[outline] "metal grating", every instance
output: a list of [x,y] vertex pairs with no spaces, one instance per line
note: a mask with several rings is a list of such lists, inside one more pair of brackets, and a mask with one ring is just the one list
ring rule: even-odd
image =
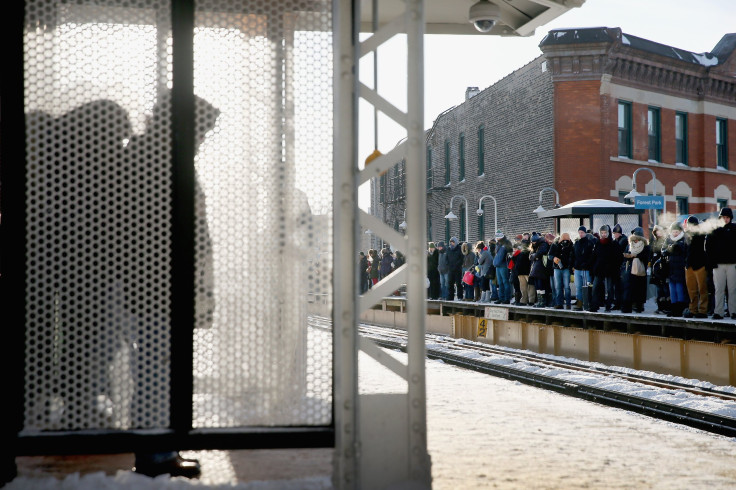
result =
[[[171,8],[167,0],[83,1],[34,0],[26,2],[25,59],[27,258],[24,433],[50,430],[160,428],[169,426],[171,302],[171,151]],[[194,368],[195,391],[192,395],[195,427],[230,427],[256,425],[327,425],[332,421],[332,333],[322,318],[331,316],[332,171],[332,75],[331,2],[297,2],[208,1],[197,4],[194,54],[196,106],[196,232]]]
[[[309,2],[310,12],[302,1],[273,2],[266,0],[245,3],[234,1],[204,0],[196,4],[194,48],[194,92],[222,111],[211,136],[203,145],[196,159],[197,174],[203,192],[197,195],[197,254],[209,254],[211,240],[212,260],[197,260],[198,292],[213,290],[214,306],[212,322],[207,315],[212,306],[209,294],[197,294],[197,335],[195,346],[195,380],[194,427],[268,425],[323,425],[332,422],[332,334],[317,317],[308,322],[310,315],[331,315],[332,97],[332,66],[331,1]],[[197,119],[207,116],[205,107],[197,107]]]

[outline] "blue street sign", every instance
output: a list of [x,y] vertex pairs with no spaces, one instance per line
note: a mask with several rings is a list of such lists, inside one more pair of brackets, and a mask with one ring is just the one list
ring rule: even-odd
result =
[[636,196],[634,203],[636,209],[664,209],[664,196],[650,196]]

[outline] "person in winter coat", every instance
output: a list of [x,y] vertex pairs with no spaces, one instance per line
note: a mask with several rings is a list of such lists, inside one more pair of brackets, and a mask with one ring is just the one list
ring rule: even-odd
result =
[[508,268],[508,257],[512,252],[512,245],[508,239],[499,231],[496,235],[496,253],[494,258],[493,265],[496,269],[496,275],[498,286],[498,294],[499,298],[497,304],[509,304],[512,296],[512,288],[510,280],[510,272]]
[[547,294],[551,292],[548,287],[549,278],[548,277],[544,257],[549,253],[549,245],[543,236],[537,235],[536,239],[532,244],[532,252],[530,253],[531,267],[529,278],[534,281],[537,297],[536,307],[546,307],[548,301]]
[[680,317],[688,303],[685,281],[685,271],[687,248],[685,237],[682,226],[679,222],[673,222],[670,227],[670,233],[666,240],[662,251],[663,256],[667,258],[669,267],[669,282],[671,309],[668,316],[675,317]]
[[449,290],[448,300],[453,301],[455,298],[455,294],[457,294],[457,300],[463,300],[463,288],[462,277],[463,273],[462,268],[464,258],[461,250],[460,243],[456,237],[452,237],[449,243],[449,247],[447,251],[448,261],[450,271]]
[[571,294],[570,283],[571,269],[574,263],[574,248],[569,233],[563,233],[551,246],[547,256],[552,260],[553,264],[555,287],[555,309],[571,309]]
[[[628,279],[629,275],[624,273],[625,262],[622,262],[621,266],[621,270],[618,276],[614,278],[614,300],[612,306],[612,310],[618,310],[622,307],[624,292],[624,288],[628,288],[628,285],[624,283],[624,278]],[[616,223],[612,231],[612,237],[618,244],[621,251],[625,251],[628,247],[628,237],[623,232],[621,225]]]
[[611,228],[607,225],[603,225],[599,230],[599,238],[594,249],[592,260],[593,265],[592,269],[593,283],[593,299],[590,311],[595,312],[603,305],[605,305],[605,310],[610,313],[614,294],[613,290],[615,277],[619,275],[623,255],[618,243],[611,237]]
[[474,301],[475,273],[475,254],[471,249],[470,245],[466,242],[461,243],[461,250],[463,259],[462,266],[462,270],[463,278],[465,277],[466,272],[470,272],[473,276],[471,285],[469,284],[463,279],[463,301]]
[[536,301],[536,289],[533,283],[529,278],[531,267],[530,255],[531,249],[531,242],[527,239],[522,239],[520,246],[515,252],[513,259],[514,261],[514,267],[519,280],[521,297],[519,305],[533,305]]
[[705,235],[699,231],[699,219],[694,216],[689,216],[686,221],[686,234],[685,238],[687,247],[685,262],[685,280],[690,303],[683,316],[687,318],[707,318],[708,305],[709,301],[707,261],[705,250]]
[[[628,239],[626,248],[623,255],[624,259],[622,270],[624,275],[623,282],[624,286],[622,302],[622,313],[629,313],[633,312],[640,313],[644,312],[644,303],[646,302],[647,276],[647,264],[649,263],[651,252],[641,227],[637,227],[631,231],[631,235]],[[633,267],[636,260],[638,260],[637,267]]]
[[720,211],[719,218],[724,224],[714,230],[710,235],[706,237],[705,248],[708,259],[713,268],[713,277],[715,289],[715,301],[713,319],[721,319],[725,316],[724,301],[727,289],[728,291],[728,308],[731,314],[731,318],[736,318],[736,224],[732,223],[733,215],[731,208],[724,208]]
[[440,299],[441,290],[440,275],[438,268],[439,254],[434,242],[428,242],[427,261],[427,276],[429,281],[428,298],[434,300]]
[[490,271],[493,266],[493,258],[482,240],[476,244],[475,252],[477,256],[477,260],[478,274],[481,279],[481,295],[480,302],[485,303],[490,303],[491,299],[490,280],[491,282]]
[[368,289],[368,271],[369,263],[365,253],[361,251],[359,254],[359,266],[358,264],[359,272],[359,288],[360,294],[364,294]]
[[449,296],[450,269],[444,241],[440,241],[437,245],[438,253],[438,265],[437,267],[440,278],[441,294],[442,299],[448,300]]
[[590,300],[588,292],[588,285],[593,283],[590,273],[592,266],[592,257],[595,244],[595,239],[592,234],[588,234],[585,226],[579,226],[578,231],[579,238],[574,245],[574,259],[573,263],[574,275],[574,280],[576,287],[576,305],[572,308],[577,311],[586,310],[590,309]]
[[379,278],[381,280],[389,275],[393,271],[392,265],[394,258],[389,248],[383,248],[380,253]]
[[650,241],[651,257],[651,282],[655,285],[657,293],[656,304],[657,302],[657,309],[654,313],[661,314],[667,314],[670,310],[668,275],[666,261],[662,256],[662,251],[667,236],[667,232],[663,226],[655,225],[652,231],[652,237]]
[[378,253],[375,249],[369,249],[368,260],[369,260],[368,275],[370,280],[371,286],[376,284],[379,279],[379,265],[380,261]]

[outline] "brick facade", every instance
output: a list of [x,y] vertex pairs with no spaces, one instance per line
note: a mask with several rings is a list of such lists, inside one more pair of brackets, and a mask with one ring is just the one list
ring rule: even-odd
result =
[[[467,198],[469,241],[493,237],[493,199],[485,199],[484,230],[479,230],[476,211],[480,197],[491,194],[498,202],[498,226],[507,236],[527,231],[552,231],[553,220],[541,220],[531,211],[538,206],[540,191],[549,186],[559,192],[560,204],[594,198],[615,200],[632,189],[632,177],[637,168],[650,168],[656,175],[657,194],[665,194],[666,212],[675,215],[677,197],[687,197],[690,213],[716,212],[719,198],[732,206],[736,203],[736,34],[727,34],[710,54],[695,54],[624,34],[616,28],[553,30],[540,45],[543,55],[438,117],[427,135],[428,157],[431,161],[431,185],[426,198],[432,241],[445,240],[447,235],[460,237],[460,220],[450,221],[450,233],[445,234],[445,215],[453,195]],[[378,179],[372,181],[372,210],[392,227],[403,221],[405,165],[400,163],[386,175],[382,194]],[[631,109],[631,156],[620,158],[618,144],[619,102],[625,102]],[[687,114],[687,165],[676,163],[675,114]],[[716,169],[716,119],[727,120],[728,169]],[[649,159],[648,109],[659,111],[659,160]],[[637,191],[652,193],[651,172],[637,173]],[[478,127],[484,126],[484,172],[479,176]],[[460,137],[464,134],[465,178],[460,179]],[[449,144],[450,182],[445,186],[445,144]],[[545,210],[554,205],[554,192],[542,194]],[[465,201],[457,196],[452,211],[459,216]]]

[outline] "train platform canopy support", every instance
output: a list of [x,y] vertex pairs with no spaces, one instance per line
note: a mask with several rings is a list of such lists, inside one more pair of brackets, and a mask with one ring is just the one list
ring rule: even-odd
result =
[[[335,18],[335,97],[334,242],[333,279],[334,283],[335,407],[336,450],[334,483],[340,488],[429,488],[431,484],[431,466],[427,450],[426,421],[425,349],[426,273],[426,195],[424,181],[426,171],[424,129],[424,34],[530,36],[538,28],[572,8],[582,6],[585,0],[515,0],[512,5],[504,1],[388,0],[342,0]],[[407,283],[408,319],[408,365],[385,355],[371,342],[358,336],[357,329],[359,314],[402,285]],[[399,233],[376,217],[360,209],[356,198],[360,185],[385,172],[403,158],[407,162],[405,234]],[[379,47],[399,34],[406,34],[406,111],[400,109],[383,97],[377,87],[360,79],[359,61],[371,53],[375,56]],[[406,263],[363,295],[358,295],[355,261],[361,229],[368,229],[406,254]],[[365,130],[359,127],[358,110],[359,98],[406,129],[406,142],[384,155],[374,153],[371,163],[362,170],[358,164],[366,157],[358,155],[358,135]],[[358,351],[364,352],[407,381],[407,393],[360,395],[358,387]],[[489,9],[493,12],[493,23],[476,27],[470,20],[470,9]],[[372,33],[361,41],[360,33]]]

